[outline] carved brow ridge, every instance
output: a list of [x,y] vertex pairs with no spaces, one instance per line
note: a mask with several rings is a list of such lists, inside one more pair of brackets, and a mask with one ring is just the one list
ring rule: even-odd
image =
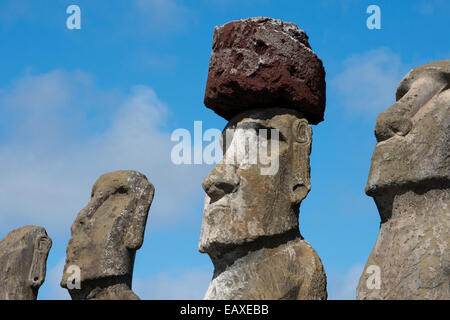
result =
[[271,130],[277,130],[279,133],[279,139],[282,141],[287,141],[287,139],[279,129],[267,126],[258,122],[251,121],[249,122],[239,123],[235,129],[252,129],[256,131],[257,135],[259,135],[259,130],[263,129],[267,130],[267,137],[271,139]]

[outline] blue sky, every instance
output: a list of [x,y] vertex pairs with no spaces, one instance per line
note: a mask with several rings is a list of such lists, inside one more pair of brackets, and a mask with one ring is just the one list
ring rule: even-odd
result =
[[[54,242],[48,260],[47,279],[39,292],[39,299],[68,299],[68,295],[59,285],[71,225],[77,214],[88,202],[92,185],[102,173],[120,169],[133,169],[143,172],[155,186],[156,192],[149,216],[144,245],[137,254],[133,286],[142,299],[202,299],[212,274],[212,265],[208,257],[197,252],[204,194],[200,183],[212,167],[205,165],[172,165],[170,133],[179,127],[193,131],[194,121],[202,120],[204,130],[211,128],[223,129],[226,122],[204,106],[203,101],[214,27],[236,19],[258,16],[267,16],[293,22],[306,31],[313,49],[323,61],[326,70],[327,98],[325,121],[313,127],[313,145],[311,159],[312,190],[302,204],[300,216],[300,230],[322,258],[328,278],[328,290],[330,299],[352,299],[363,267],[378,234],[379,216],[372,199],[363,194],[375,141],[373,130],[377,114],[392,104],[398,82],[412,68],[431,61],[449,58],[450,3],[444,0],[390,1],[336,1],[203,0],[195,1],[159,0],[62,1],[2,0],[0,4],[0,71],[0,237],[15,228],[31,224],[44,226]],[[68,30],[66,8],[72,4],[81,6],[82,30]],[[381,8],[381,30],[368,30],[366,8],[373,3]]]

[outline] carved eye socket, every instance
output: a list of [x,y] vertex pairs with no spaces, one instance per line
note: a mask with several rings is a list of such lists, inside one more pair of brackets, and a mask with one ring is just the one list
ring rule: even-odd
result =
[[51,241],[48,237],[44,236],[41,236],[37,241],[37,250],[41,252],[45,252],[49,250],[51,246]]
[[311,134],[311,129],[307,121],[303,119],[299,119],[295,121],[294,120],[292,131],[293,129],[293,135],[296,141],[300,143],[308,143],[310,142]]
[[115,192],[115,193],[122,194],[126,194],[128,191],[126,187],[122,186],[120,186]]

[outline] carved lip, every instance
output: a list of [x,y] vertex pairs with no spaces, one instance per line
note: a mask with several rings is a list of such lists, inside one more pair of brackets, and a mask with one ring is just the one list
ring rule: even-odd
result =
[[[384,144],[388,144],[398,139],[405,139],[407,137],[395,133],[390,137],[386,139],[381,141],[377,141],[377,144],[376,142],[375,147],[380,147],[384,145]],[[403,141],[405,140],[401,140]]]
[[228,195],[225,195],[219,199],[208,204],[208,208],[212,208],[214,207],[221,208],[221,207],[225,208],[225,207],[229,208],[230,207],[231,197],[230,199],[230,194],[226,194]]

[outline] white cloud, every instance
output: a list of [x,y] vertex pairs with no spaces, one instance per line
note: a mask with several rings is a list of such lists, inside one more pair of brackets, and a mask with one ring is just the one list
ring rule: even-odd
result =
[[[36,113],[39,113],[50,108],[58,108],[62,107],[68,103],[70,90],[69,85],[72,84],[64,80],[67,75],[61,70],[57,70],[38,76],[28,74],[14,82],[11,91],[3,95],[2,105],[11,110],[23,109],[27,109]],[[82,74],[78,72],[74,75],[78,80]]]
[[180,272],[178,273],[162,273],[151,276],[146,279],[134,279],[133,284],[133,290],[141,299],[154,300],[158,300],[162,299],[169,300],[200,300],[204,297],[212,277],[212,269],[205,267]]
[[129,94],[103,91],[96,87],[92,78],[87,73],[58,70],[38,75],[26,75],[1,92],[0,99],[0,113],[7,116],[13,124],[6,140],[0,140],[0,202],[2,206],[0,212],[1,234],[26,224],[35,224],[45,226],[51,237],[69,233],[70,227],[77,214],[88,202],[92,185],[101,174],[110,171],[132,169],[144,173],[155,186],[155,198],[150,211],[148,224],[152,226],[181,220],[196,202],[201,203],[203,195],[200,183],[210,168],[203,166],[176,166],[171,163],[170,151],[174,143],[170,141],[170,134],[161,129],[170,119],[170,111],[151,88],[144,86],[134,86]]
[[356,288],[363,270],[364,266],[361,264],[356,264],[351,267],[344,273],[339,273],[333,272],[327,273],[327,280],[328,300],[352,300],[356,299]]
[[344,61],[344,70],[332,79],[331,84],[341,99],[341,103],[349,110],[368,114],[372,115],[386,109],[395,102],[395,92],[399,82],[409,69],[402,62],[400,56],[385,48],[380,48],[359,54],[355,54]]

